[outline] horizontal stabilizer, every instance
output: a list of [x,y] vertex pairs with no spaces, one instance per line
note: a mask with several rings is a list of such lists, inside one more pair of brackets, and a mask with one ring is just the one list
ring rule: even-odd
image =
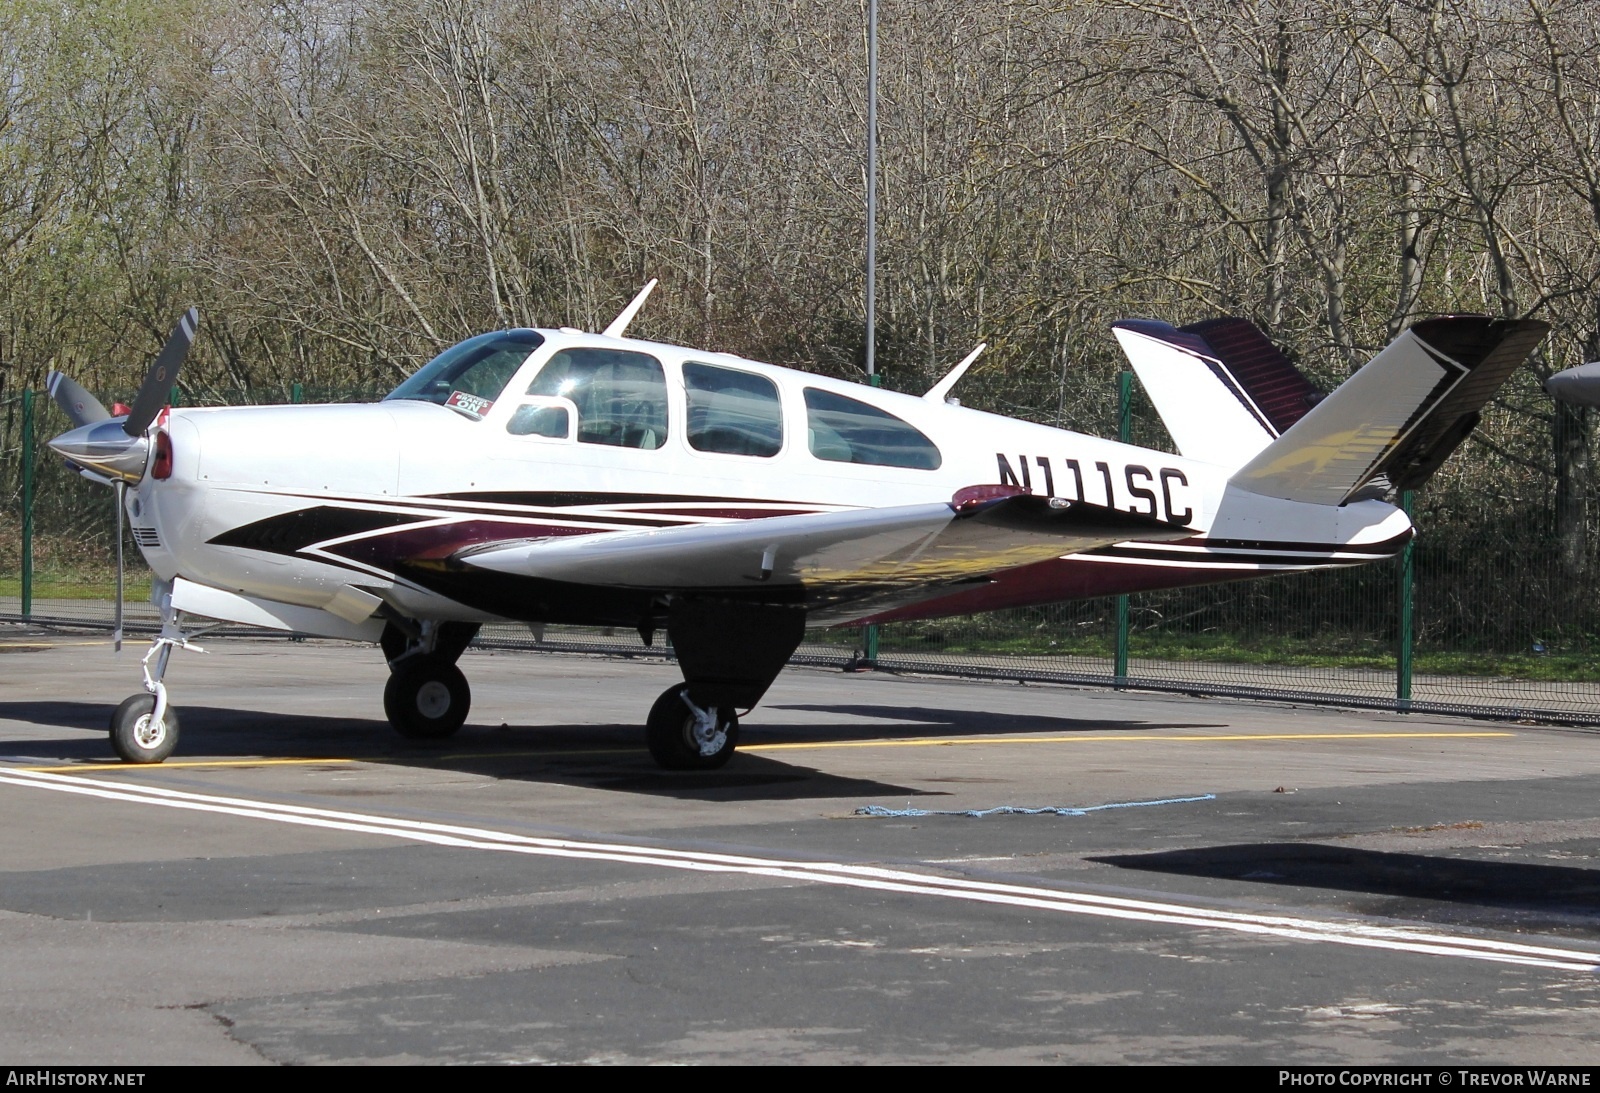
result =
[[1483,405],[1532,351],[1549,327],[1537,320],[1497,320],[1480,316],[1458,316],[1426,320],[1411,327],[1230,478],[1230,485],[1264,496],[1338,506],[1380,475],[1397,489],[1413,489],[1425,482],[1474,428]]
[[1112,325],[1116,337],[1180,451],[1185,456],[1229,468],[1241,467],[1304,415],[1320,395],[1314,387],[1254,325],[1240,318],[1219,318],[1179,328],[1154,320],[1123,320]]
[[538,578],[613,587],[675,591],[792,586],[809,582],[916,585],[968,579],[1122,541],[1184,538],[1196,533],[1192,529],[1096,505],[1033,496],[1013,487],[985,486],[961,491],[952,502],[849,510],[627,532],[508,541],[475,546],[454,556],[463,565]]

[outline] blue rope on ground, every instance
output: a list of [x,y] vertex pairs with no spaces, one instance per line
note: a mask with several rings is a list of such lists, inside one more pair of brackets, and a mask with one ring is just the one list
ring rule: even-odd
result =
[[1174,804],[1202,802],[1216,799],[1216,795],[1208,793],[1200,796],[1126,802],[1118,802],[1082,807],[1051,806],[1034,808],[1019,806],[1004,805],[982,810],[939,811],[910,808],[902,809],[891,809],[876,805],[865,806],[855,810],[855,815],[879,817],[902,818],[941,816],[955,816],[981,818],[996,815],[1034,815],[1049,814],[1063,816],[1083,816],[1096,811]]

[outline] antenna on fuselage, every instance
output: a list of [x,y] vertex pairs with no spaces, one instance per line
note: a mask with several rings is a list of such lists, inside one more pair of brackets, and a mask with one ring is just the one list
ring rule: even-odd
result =
[[979,343],[975,349],[949,372],[924,395],[924,399],[934,402],[942,402],[954,386],[958,382],[981,353],[986,349],[987,343]]
[[613,337],[621,337],[630,323],[658,283],[658,279],[652,278],[633,299],[602,332],[604,336]]

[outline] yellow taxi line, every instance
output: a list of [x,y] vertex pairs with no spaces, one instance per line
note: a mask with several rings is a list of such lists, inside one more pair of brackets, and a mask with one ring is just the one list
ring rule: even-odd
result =
[[0,766],[4,770],[17,770],[29,772],[58,772],[69,769],[76,773],[87,774],[113,772],[155,771],[179,768],[216,768],[368,763],[378,765],[425,765],[451,761],[545,757],[565,757],[630,753],[639,749],[621,747],[606,749],[564,750],[546,750],[488,753],[464,753],[440,755],[343,757],[216,760],[169,760],[159,764],[127,764],[113,759],[91,760],[84,764],[68,763],[28,766]]
[[[748,753],[855,748],[954,747],[1112,742],[1139,743],[1209,743],[1263,741],[1313,741],[1430,740],[1508,738],[1517,734],[1507,731],[1458,731],[1454,732],[1393,732],[1201,735],[1184,736],[1104,735],[979,737],[800,742],[742,746],[739,750]],[[485,753],[457,753],[435,756],[391,756],[172,761],[151,765],[148,769],[252,767],[363,763],[422,765],[473,760],[550,757],[568,758],[573,757],[624,754],[637,749],[621,747],[579,750],[543,750]],[[0,768],[39,772],[59,771],[67,767],[82,773],[138,771],[142,767],[108,760],[82,764],[65,764]]]
[[1478,732],[1423,732],[1256,734],[1176,736],[1116,735],[932,738],[919,738],[900,740],[834,741],[740,746],[740,752],[843,748],[896,747],[944,747],[955,746],[1108,742],[1145,743],[1203,743],[1257,741],[1417,739],[1449,739],[1511,737],[1516,734],[1509,732],[1482,731]]
[[23,649],[110,645],[114,643],[109,639],[104,640],[60,641],[14,641],[0,642],[0,652],[9,649]]

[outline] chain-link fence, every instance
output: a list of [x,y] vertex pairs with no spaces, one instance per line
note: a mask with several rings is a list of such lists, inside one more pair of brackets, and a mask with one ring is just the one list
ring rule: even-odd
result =
[[[886,670],[1141,688],[1600,724],[1600,676],[1589,655],[1600,624],[1599,561],[1557,534],[1550,492],[1528,481],[1486,488],[1485,477],[1510,473],[1491,466],[1427,488],[1412,501],[1420,535],[1406,557],[1367,566],[918,622],[811,632],[795,662],[842,666],[869,660]],[[86,481],[49,456],[41,441],[67,425],[41,395],[0,401],[0,620],[108,628],[113,618],[113,516],[111,492]],[[669,657],[671,648],[646,649],[632,630],[504,624],[484,627],[479,645]],[[129,549],[127,629],[153,630],[157,622],[137,551]],[[1159,421],[1134,397],[1122,429],[1138,443],[1162,444]],[[358,401],[372,394],[294,390],[293,401]],[[207,402],[247,403],[243,394],[213,395]]]

